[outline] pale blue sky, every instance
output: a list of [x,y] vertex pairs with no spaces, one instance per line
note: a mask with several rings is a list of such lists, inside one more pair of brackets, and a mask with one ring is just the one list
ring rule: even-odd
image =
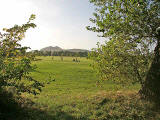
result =
[[57,46],[61,47],[65,49],[73,48],[90,49],[94,47],[96,47],[96,43],[98,42],[102,42],[104,39],[97,37],[97,34],[89,31],[87,31],[85,27],[91,24],[89,20],[90,16],[91,18],[94,11],[94,6],[90,4],[88,0],[1,0],[0,9],[1,18],[0,21],[0,29],[13,26],[15,24],[22,24],[26,22],[32,13],[36,14],[36,18],[35,22],[38,26],[34,29],[29,30],[26,35],[26,38],[21,42],[23,46],[29,46],[33,49],[40,49],[47,46]]

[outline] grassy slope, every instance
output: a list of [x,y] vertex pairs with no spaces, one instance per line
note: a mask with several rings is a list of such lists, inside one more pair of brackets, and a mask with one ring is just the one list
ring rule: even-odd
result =
[[[117,120],[122,119],[136,119],[134,118],[141,119],[152,118],[153,113],[147,111],[146,110],[146,104],[142,105],[142,102],[138,100],[137,101],[138,97],[136,93],[139,88],[139,85],[131,86],[125,88],[119,85],[116,85],[110,82],[103,82],[101,85],[97,86],[95,82],[99,79],[96,76],[95,71],[88,65],[92,62],[84,58],[79,58],[81,62],[80,63],[72,62],[72,58],[68,57],[64,57],[64,61],[60,61],[60,57],[54,57],[54,60],[51,59],[51,57],[39,57],[42,61],[36,61],[35,63],[38,67],[38,72],[35,72],[31,75],[37,80],[45,82],[46,81],[56,79],[51,84],[47,84],[43,89],[42,93],[36,97],[29,95],[24,95],[27,97],[32,99],[36,104],[33,107],[40,109],[46,113],[30,112],[30,117],[35,120],[56,120],[54,119],[61,120],[72,120],[70,119],[77,120],[75,119],[89,120],[87,119],[94,120],[117,119]],[[30,118],[25,118],[28,119]]]

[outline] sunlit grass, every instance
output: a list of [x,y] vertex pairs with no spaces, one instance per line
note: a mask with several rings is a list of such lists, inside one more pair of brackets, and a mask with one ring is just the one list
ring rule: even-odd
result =
[[[106,120],[110,119],[117,120],[121,119],[122,120],[127,119],[125,120],[140,119],[150,119],[154,118],[154,115],[158,115],[154,111],[150,111],[152,105],[140,100],[137,93],[140,87],[141,86],[137,84],[128,86],[120,85],[116,84],[110,81],[104,81],[97,85],[98,78],[95,72],[90,65],[92,61],[85,58],[78,58],[81,62],[73,62],[71,57],[64,57],[64,61],[61,61],[60,57],[54,57],[54,60],[52,60],[52,57],[37,57],[42,60],[32,62],[37,65],[37,72],[32,73],[32,76],[37,80],[45,83],[46,84],[42,91],[39,95],[35,96],[30,95],[26,94],[23,94],[23,97],[28,98],[35,102],[32,108],[36,108],[45,112],[45,114],[39,114],[39,112],[28,113],[35,119],[38,120],[76,120]],[[53,82],[47,84],[48,80]]]

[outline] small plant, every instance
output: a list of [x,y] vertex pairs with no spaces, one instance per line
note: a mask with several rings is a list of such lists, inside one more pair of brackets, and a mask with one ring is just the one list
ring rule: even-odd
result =
[[48,72],[47,84],[49,84],[54,81],[55,81],[54,73],[50,72],[49,74]]

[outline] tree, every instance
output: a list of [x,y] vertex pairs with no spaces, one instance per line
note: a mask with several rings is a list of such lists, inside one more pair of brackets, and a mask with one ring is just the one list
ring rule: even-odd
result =
[[[160,1],[158,0],[125,0],[90,0],[96,7],[96,11],[93,15],[95,17],[89,20],[97,26],[92,27],[88,26],[87,29],[96,32],[98,32],[100,37],[104,37],[110,39],[106,44],[101,46],[97,49],[92,52],[91,56],[95,61],[97,67],[102,76],[106,78],[110,75],[115,78],[120,79],[117,75],[121,75],[121,79],[125,78],[125,82],[129,78],[134,81],[138,80],[142,84],[142,88],[140,91],[141,95],[147,98],[151,99],[156,98],[154,99],[160,100],[160,74],[160,65],[159,58],[160,60],[159,51],[159,37],[156,33],[156,28],[158,28],[160,24]],[[152,52],[153,46],[156,46],[154,52],[154,58],[152,59]],[[150,65],[151,59],[153,64]]]
[[6,89],[10,87],[13,87],[16,91],[18,93],[26,92],[34,94],[36,94],[40,91],[43,84],[35,80],[30,76],[30,72],[34,70],[35,68],[36,67],[31,65],[31,61],[32,57],[27,54],[26,53],[26,49],[27,51],[28,47],[22,47],[19,43],[25,36],[25,32],[30,28],[34,28],[37,26],[31,21],[35,19],[35,15],[31,15],[28,22],[27,23],[22,25],[23,26],[16,25],[13,27],[8,29],[6,28],[3,29],[4,33],[0,33],[0,89]]
[[150,61],[152,57],[151,55],[147,56],[145,55],[141,55],[139,51],[131,51],[131,47],[129,44],[125,43],[124,44],[124,40],[119,38],[118,40],[113,39],[107,42],[106,44],[102,45],[98,44],[98,48],[93,51],[89,54],[90,59],[93,59],[94,61],[92,65],[92,66],[99,71],[97,71],[100,76],[101,79],[104,80],[111,80],[117,83],[119,83],[123,85],[126,84],[133,84],[138,82],[142,84],[143,82],[143,78],[145,77]]

